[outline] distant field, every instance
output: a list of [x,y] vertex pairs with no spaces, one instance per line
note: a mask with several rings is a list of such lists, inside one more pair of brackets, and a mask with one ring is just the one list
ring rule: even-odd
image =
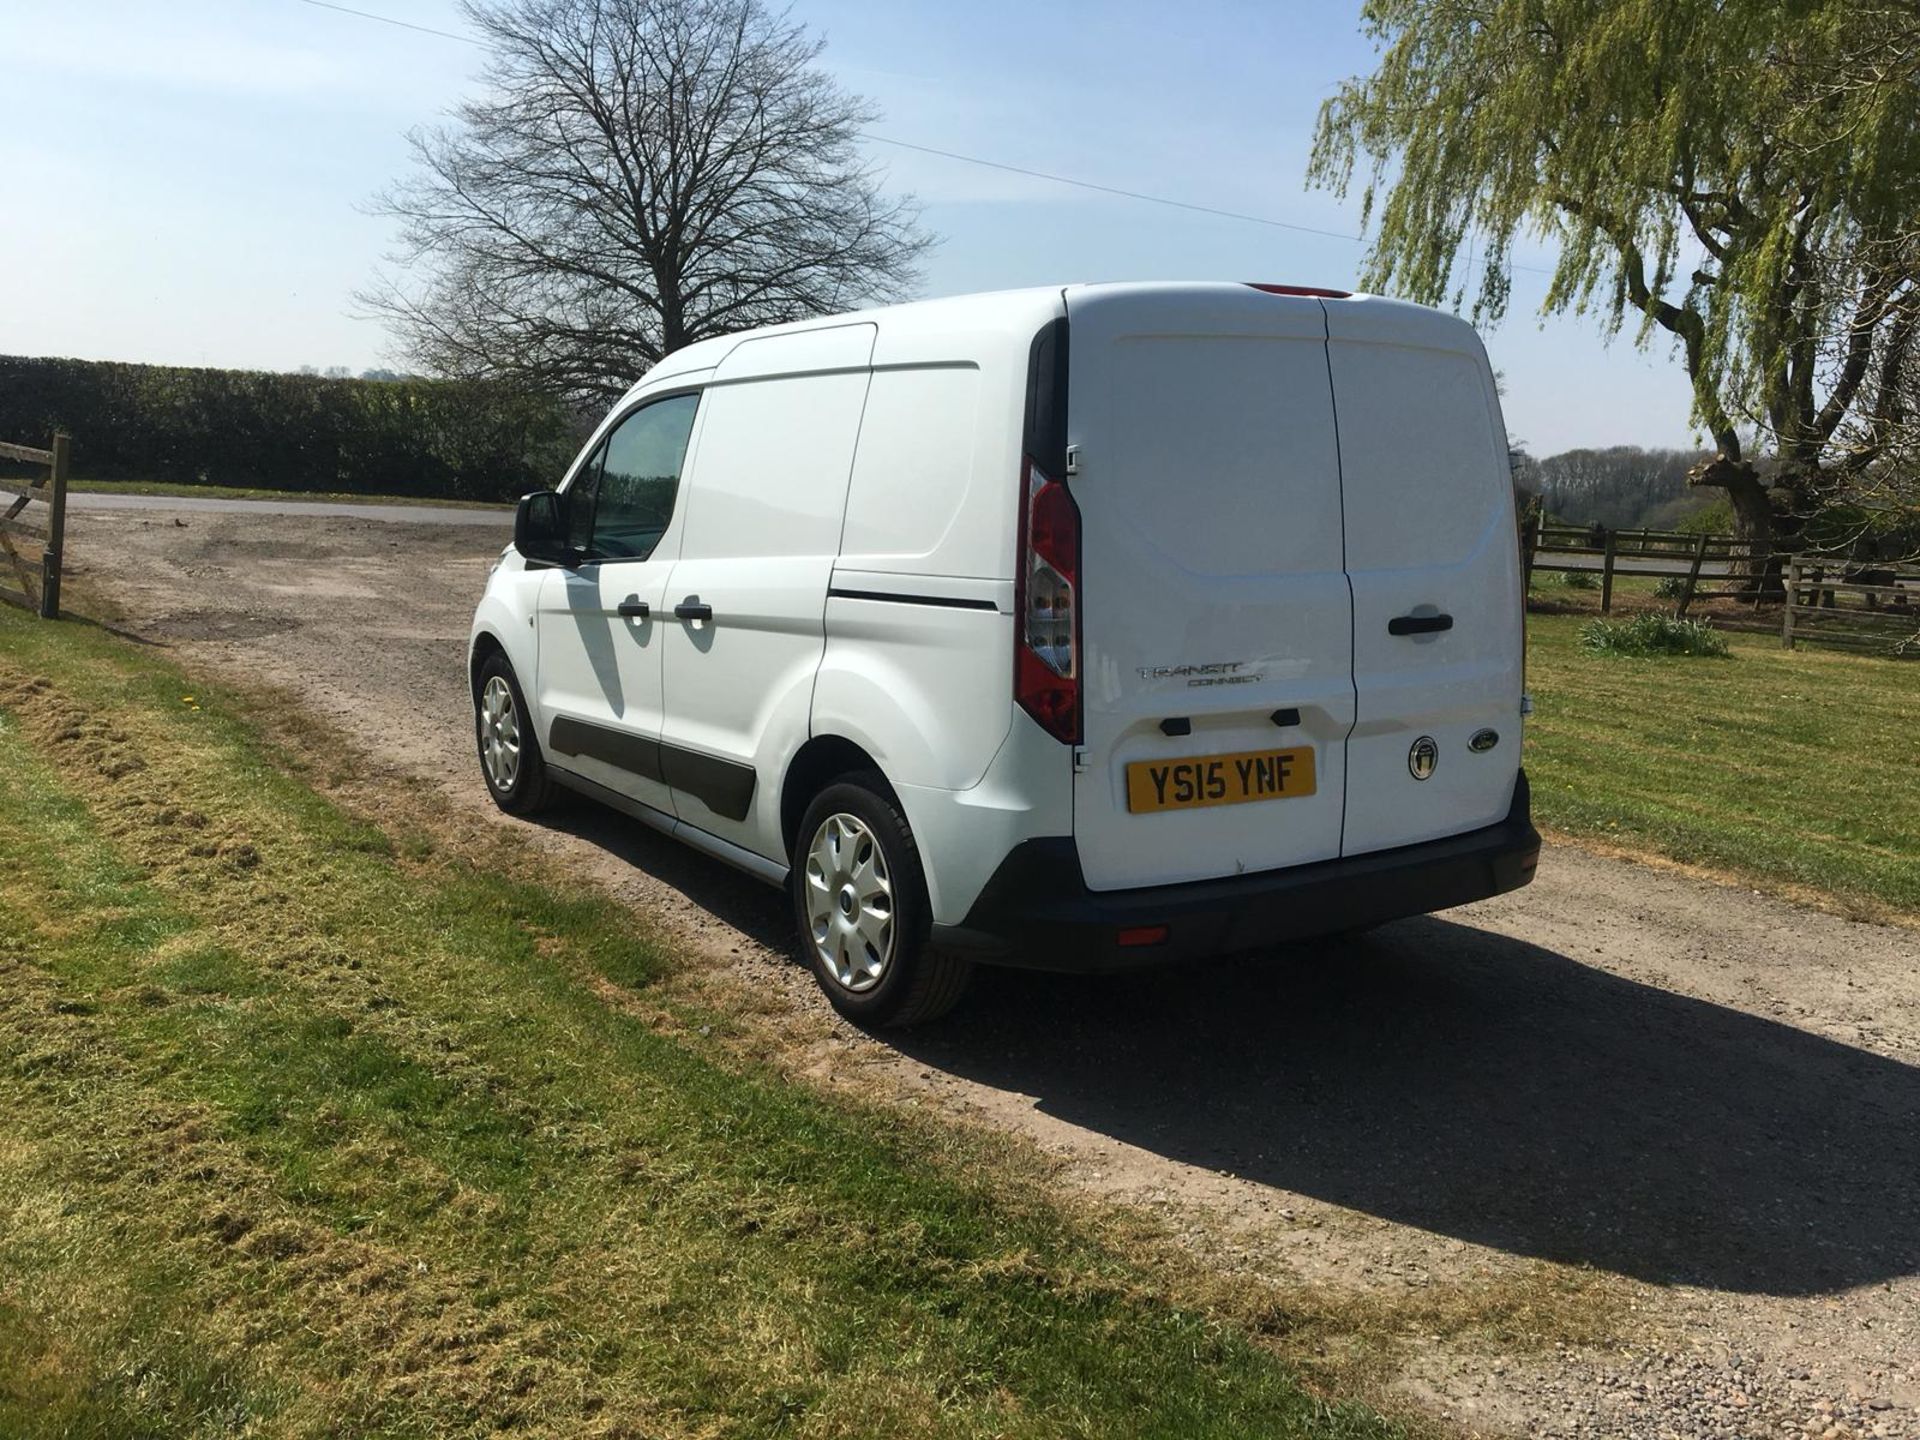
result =
[[426,496],[366,494],[347,492],[327,492],[137,481],[89,480],[70,480],[70,489],[77,492],[108,493],[165,497],[334,503],[386,504],[508,511],[514,507],[503,503]]
[[1734,635],[1731,659],[1631,659],[1586,655],[1577,646],[1581,615],[1530,616],[1529,685],[1538,707],[1528,729],[1527,758],[1537,819],[1566,832],[1738,874],[1761,889],[1822,891],[1858,914],[1920,910],[1920,664],[1807,650],[1788,652],[1770,635]]

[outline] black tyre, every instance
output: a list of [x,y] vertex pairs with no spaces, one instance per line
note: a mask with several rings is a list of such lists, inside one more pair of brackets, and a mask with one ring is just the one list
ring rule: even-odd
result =
[[790,886],[803,954],[830,1002],[846,1017],[864,1026],[911,1025],[944,1015],[963,994],[972,968],[965,960],[929,946],[930,918],[923,865],[907,822],[883,777],[871,771],[844,776],[824,789],[807,808],[795,835]]
[[515,815],[533,814],[551,804],[555,788],[547,770],[518,681],[504,655],[495,653],[482,662],[474,687],[476,738],[482,774],[492,798],[502,810]]

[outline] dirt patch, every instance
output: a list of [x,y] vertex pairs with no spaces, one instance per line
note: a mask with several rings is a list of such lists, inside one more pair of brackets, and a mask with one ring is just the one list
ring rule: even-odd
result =
[[161,642],[227,641],[251,641],[285,633],[297,628],[300,622],[289,617],[201,609],[160,615],[141,625],[141,632],[146,638]]
[[1911,930],[1850,922],[1697,877],[1557,844],[1526,892],[1387,928],[1362,943],[1300,947],[1233,964],[1105,981],[989,972],[950,1024],[879,1042],[838,1021],[789,959],[781,897],[613,815],[583,804],[533,827],[497,815],[474,774],[462,648],[472,609],[507,527],[410,527],[367,520],[90,514],[73,545],[83,595],[91,573],[109,579],[121,622],[238,685],[275,687],[358,742],[369,762],[334,780],[366,794],[403,787],[432,810],[448,844],[510,831],[598,880],[689,955],[685,986],[773,1020],[742,1026],[740,1042],[799,1074],[1019,1135],[1056,1159],[1063,1186],[1145,1209],[1209,1268],[1287,1301],[1318,1294],[1327,1326],[1274,1335],[1288,1354],[1340,1376],[1352,1331],[1329,1318],[1390,1304],[1392,1393],[1472,1432],[1585,1436],[1920,1435],[1920,944]]

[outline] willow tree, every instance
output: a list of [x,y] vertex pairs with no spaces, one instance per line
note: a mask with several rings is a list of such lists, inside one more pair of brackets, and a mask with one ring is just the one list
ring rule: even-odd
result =
[[1739,533],[1754,543],[1756,577],[1769,548],[1883,467],[1907,417],[1920,261],[1920,99],[1914,91],[1915,0],[1367,0],[1363,21],[1382,51],[1375,73],[1346,82],[1322,110],[1308,179],[1345,194],[1361,167],[1372,243],[1366,283],[1428,303],[1470,304],[1476,319],[1498,321],[1509,307],[1513,245],[1528,236],[1558,249],[1543,311],[1593,313],[1611,333],[1629,325],[1642,346],[1666,336],[1685,367],[1695,417],[1718,451],[1692,478],[1727,490]]

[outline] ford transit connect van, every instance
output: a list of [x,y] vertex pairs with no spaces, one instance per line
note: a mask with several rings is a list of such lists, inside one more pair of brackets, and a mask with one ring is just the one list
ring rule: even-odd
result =
[[822,319],[703,342],[666,357],[611,411],[556,491],[527,496],[473,621],[470,667],[483,776],[503,809],[531,812],[560,786],[596,798],[790,893],[803,949],[828,997],[844,1014],[871,1024],[925,1020],[953,1003],[974,960],[1080,970],[1213,956],[1458,905],[1527,884],[1538,856],[1521,754],[1523,611],[1505,433],[1484,349],[1467,323],[1429,309],[1336,291],[1205,283],[1091,285],[970,296]]

